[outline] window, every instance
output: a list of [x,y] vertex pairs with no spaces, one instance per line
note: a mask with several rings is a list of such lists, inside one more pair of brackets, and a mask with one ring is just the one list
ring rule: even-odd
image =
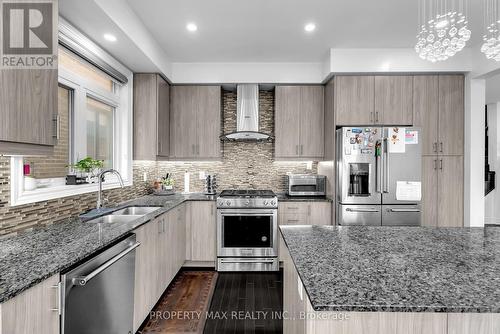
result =
[[[120,172],[126,184],[131,184],[132,180],[132,129],[131,104],[129,100],[131,96],[131,88],[129,84],[122,85],[96,67],[65,48],[60,47],[59,52],[58,124],[59,136],[52,155],[40,157],[12,157],[11,164],[12,185],[11,190],[11,205],[17,205],[93,191],[98,187],[94,184],[76,185],[66,185],[66,176],[70,170],[69,166],[87,157],[103,161],[104,168],[114,168]],[[116,179],[111,176],[106,179],[105,189],[119,185]],[[130,78],[132,73],[127,73]]]

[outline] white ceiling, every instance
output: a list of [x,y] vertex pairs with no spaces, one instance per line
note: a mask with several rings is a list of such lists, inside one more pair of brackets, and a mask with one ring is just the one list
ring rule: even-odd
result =
[[[385,48],[414,47],[418,23],[417,18],[418,0],[239,0],[126,0],[173,62],[315,62],[322,61],[330,48]],[[469,0],[470,8],[469,19],[473,34],[472,44],[479,43],[481,33],[482,17],[481,0]],[[303,28],[307,22],[314,22],[317,28],[313,34],[306,33]],[[185,28],[187,22],[194,22],[199,26],[196,33],[189,33]]]

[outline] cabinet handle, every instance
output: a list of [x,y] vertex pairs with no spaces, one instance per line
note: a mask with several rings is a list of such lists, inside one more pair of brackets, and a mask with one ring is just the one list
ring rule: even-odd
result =
[[297,210],[300,208],[298,207],[288,207],[285,209],[292,210]]
[[56,285],[51,286],[52,289],[57,289],[57,304],[56,308],[51,308],[50,310],[58,313],[59,317],[62,313],[62,306],[61,308],[62,302],[62,282],[58,282],[58,284]]
[[301,143],[300,148],[300,154],[302,157],[303,153],[303,146]]
[[287,222],[299,222],[299,220],[297,219],[287,219]]
[[433,159],[433,164],[434,170],[437,170],[437,159],[435,159],[434,161]]
[[299,155],[299,149],[298,145],[295,146],[296,150],[294,151],[296,151],[296,155]]
[[376,121],[378,124],[379,120],[379,113],[377,110],[376,115]]
[[54,128],[52,137],[58,140],[60,139],[60,129],[61,117],[59,114],[55,114],[53,117]]
[[439,143],[435,142],[433,144],[433,152],[437,153],[438,150],[437,149],[438,144]]
[[443,161],[444,160],[440,159],[440,165],[439,169],[442,170],[443,170]]
[[443,142],[440,142],[440,153],[443,153]]

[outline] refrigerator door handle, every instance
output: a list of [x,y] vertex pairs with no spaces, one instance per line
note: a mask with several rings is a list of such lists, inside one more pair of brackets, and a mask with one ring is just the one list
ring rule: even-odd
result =
[[367,213],[371,212],[375,213],[380,211],[377,209],[358,209],[346,208],[346,211],[349,212],[354,212]]
[[421,212],[421,210],[417,209],[400,209],[393,208],[389,209],[390,212],[399,213],[404,213],[409,212],[407,213],[414,212]]
[[[376,159],[376,191],[377,193],[381,193],[382,191],[382,158],[380,154],[377,154]],[[380,143],[380,141],[377,142]]]
[[390,177],[389,164],[388,141],[388,140],[386,136],[383,140],[383,164],[384,170],[383,183],[384,181],[383,192],[388,194],[389,190],[389,181]]

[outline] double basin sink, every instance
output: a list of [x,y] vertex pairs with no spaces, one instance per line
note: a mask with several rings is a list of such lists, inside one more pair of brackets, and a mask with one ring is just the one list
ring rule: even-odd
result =
[[110,213],[101,217],[97,218],[87,221],[87,223],[107,224],[120,223],[127,223],[132,221],[157,210],[161,208],[161,206],[130,206]]

